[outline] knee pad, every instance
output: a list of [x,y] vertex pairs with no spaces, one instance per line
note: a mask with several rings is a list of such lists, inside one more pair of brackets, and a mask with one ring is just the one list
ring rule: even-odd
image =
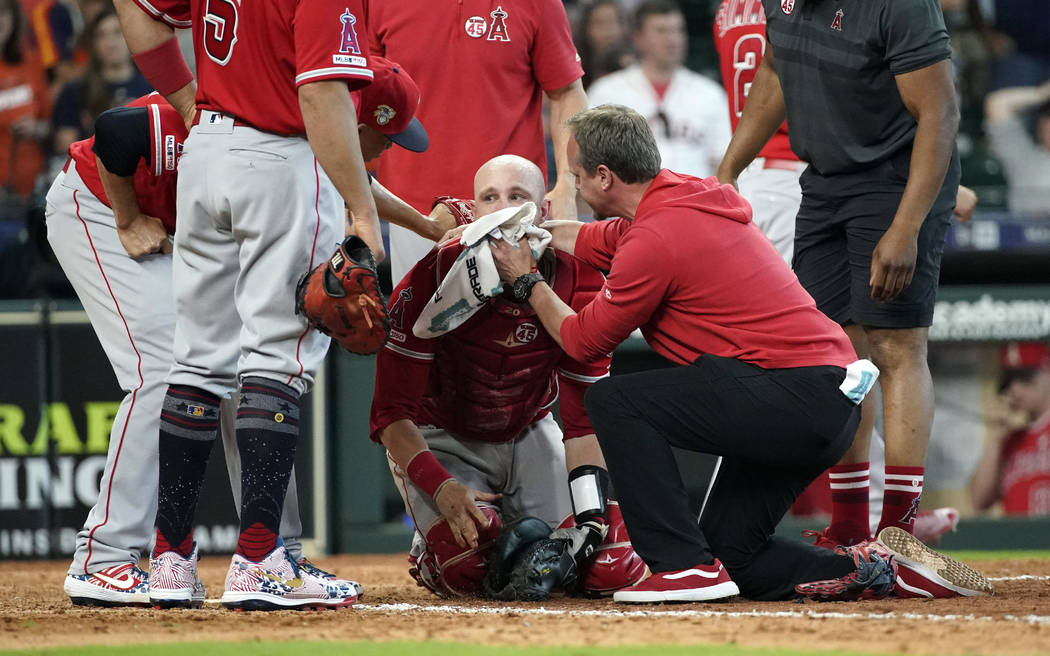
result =
[[[617,590],[640,582],[645,576],[647,567],[630,542],[618,503],[609,500],[606,510],[606,517],[609,527],[606,537],[589,558],[585,566],[582,584],[582,589],[585,594],[597,596],[609,595]],[[564,519],[558,528],[571,527],[575,525],[573,515]]]
[[424,537],[426,544],[424,552],[415,558],[409,557],[412,564],[410,572],[419,584],[440,596],[467,596],[483,592],[482,583],[488,571],[491,551],[502,529],[502,520],[494,507],[478,504],[488,521],[487,525],[478,527],[478,546],[474,548],[459,546],[453,537],[447,520],[443,518],[430,527]]

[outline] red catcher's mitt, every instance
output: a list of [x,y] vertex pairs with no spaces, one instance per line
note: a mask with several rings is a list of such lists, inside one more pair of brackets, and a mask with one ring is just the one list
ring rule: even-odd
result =
[[374,354],[386,343],[389,333],[389,318],[384,298],[379,290],[374,257],[365,242],[357,236],[350,235],[337,249],[331,258],[303,276],[296,288],[296,313],[305,317],[312,327],[326,334],[348,351],[359,354]]

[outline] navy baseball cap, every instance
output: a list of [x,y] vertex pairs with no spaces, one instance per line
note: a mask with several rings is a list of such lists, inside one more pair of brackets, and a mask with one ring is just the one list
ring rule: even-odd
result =
[[415,115],[421,97],[415,82],[400,65],[380,57],[370,57],[370,67],[374,74],[373,82],[362,88],[358,110],[358,120],[385,135],[394,143],[401,147],[414,152],[423,152],[429,147],[429,138],[422,124]]

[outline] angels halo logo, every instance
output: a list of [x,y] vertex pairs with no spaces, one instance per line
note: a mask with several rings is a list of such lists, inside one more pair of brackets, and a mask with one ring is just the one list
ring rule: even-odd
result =
[[782,11],[786,14],[791,14],[794,8],[795,0],[781,0],[781,5]]

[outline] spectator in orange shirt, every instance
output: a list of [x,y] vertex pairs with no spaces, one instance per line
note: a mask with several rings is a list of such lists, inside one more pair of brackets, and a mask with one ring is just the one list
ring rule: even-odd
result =
[[[24,45],[25,19],[18,0],[0,0],[0,105],[0,184],[8,192],[24,199],[32,190],[35,178],[42,170],[44,161],[42,143],[48,132],[47,119],[50,107],[44,74],[34,56]],[[21,219],[21,216],[4,216],[3,219]],[[4,209],[11,206],[7,203],[3,203]]]

